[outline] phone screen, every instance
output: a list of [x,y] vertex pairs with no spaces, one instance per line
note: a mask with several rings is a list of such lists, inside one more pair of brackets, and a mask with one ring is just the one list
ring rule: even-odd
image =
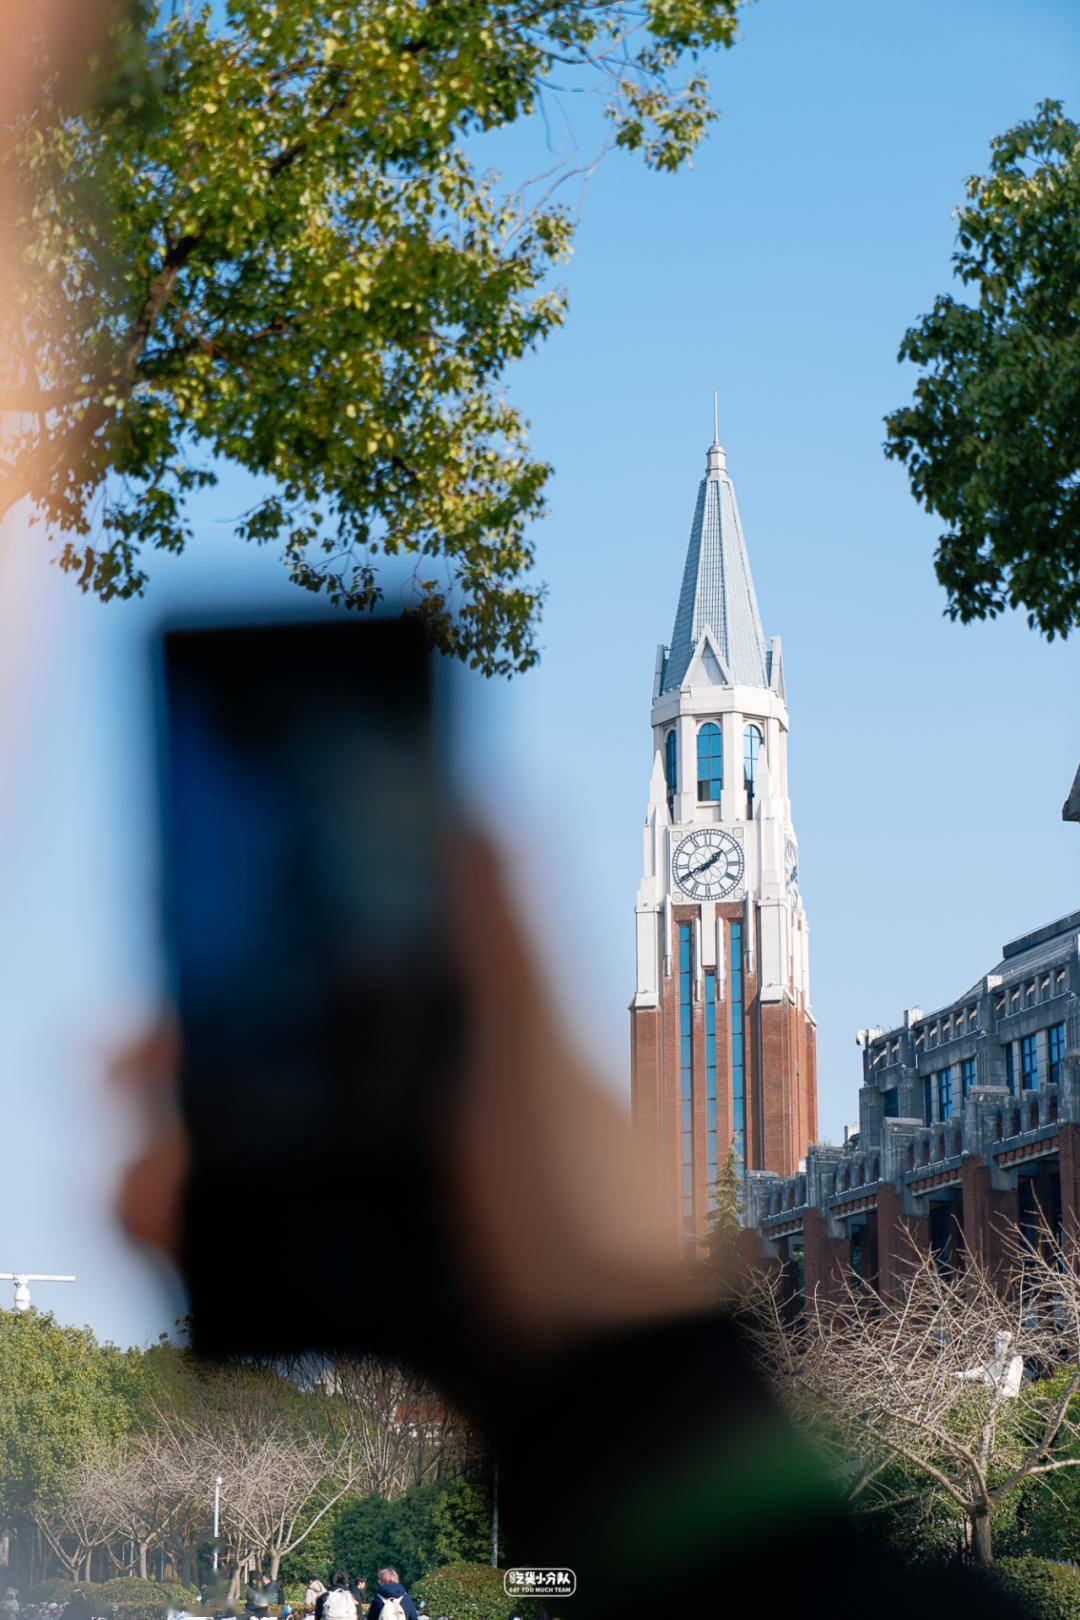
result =
[[[266,1266],[341,1267],[356,1248],[358,1222],[383,1259],[410,1239],[408,1218],[377,1239],[378,1220],[364,1220],[365,1193],[390,1162],[399,1164],[404,1187],[429,1170],[453,1049],[453,1008],[443,931],[441,746],[436,740],[431,659],[415,628],[401,621],[333,621],[171,630],[163,638],[165,910],[168,951],[181,1035],[181,1095],[193,1155],[185,1262],[197,1339],[216,1348],[216,1320],[228,1310],[219,1279],[209,1276],[226,1238],[249,1276]],[[284,1349],[281,1333],[266,1342],[235,1348]]]

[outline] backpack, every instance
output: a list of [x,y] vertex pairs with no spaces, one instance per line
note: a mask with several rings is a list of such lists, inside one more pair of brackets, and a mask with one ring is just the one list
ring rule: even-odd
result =
[[382,1600],[382,1606],[379,1613],[379,1620],[407,1620],[401,1598],[397,1596],[384,1596]]
[[350,1591],[343,1587],[335,1587],[327,1594],[323,1607],[323,1620],[357,1620],[358,1612],[355,1599]]

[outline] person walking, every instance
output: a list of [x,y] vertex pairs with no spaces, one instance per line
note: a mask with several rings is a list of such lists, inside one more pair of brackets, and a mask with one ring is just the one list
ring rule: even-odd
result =
[[326,1594],[327,1588],[320,1578],[312,1576],[309,1580],[305,1590],[304,1607],[306,1613],[315,1614],[319,1598]]
[[356,1599],[349,1587],[349,1579],[346,1573],[339,1571],[333,1575],[330,1589],[317,1600],[315,1612],[316,1620],[358,1620],[359,1611]]
[[397,1570],[389,1566],[379,1570],[377,1578],[377,1589],[368,1611],[367,1620],[419,1620],[418,1610],[401,1581]]

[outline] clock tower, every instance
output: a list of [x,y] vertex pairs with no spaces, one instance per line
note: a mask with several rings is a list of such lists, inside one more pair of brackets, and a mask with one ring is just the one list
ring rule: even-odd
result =
[[815,1022],[810,1008],[807,922],[798,883],[798,851],[787,784],[788,715],[780,640],[764,637],[735,494],[722,448],[714,437],[698,493],[670,646],[658,648],[651,709],[652,763],[644,837],[643,876],[636,903],[636,989],[631,1005],[632,1100],[635,1124],[652,1148],[658,1184],[689,1248],[703,1237],[718,1175],[733,1147],[743,1175],[758,1169],[793,1175],[816,1133]]

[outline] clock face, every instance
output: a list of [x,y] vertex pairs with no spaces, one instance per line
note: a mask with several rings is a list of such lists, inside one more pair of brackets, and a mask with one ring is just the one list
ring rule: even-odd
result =
[[731,894],[742,880],[745,862],[742,846],[729,834],[717,828],[702,828],[683,838],[675,849],[672,865],[674,879],[683,893],[695,900],[717,900]]
[[793,841],[789,838],[786,843],[785,860],[785,867],[788,891],[793,898],[798,894],[798,851]]

